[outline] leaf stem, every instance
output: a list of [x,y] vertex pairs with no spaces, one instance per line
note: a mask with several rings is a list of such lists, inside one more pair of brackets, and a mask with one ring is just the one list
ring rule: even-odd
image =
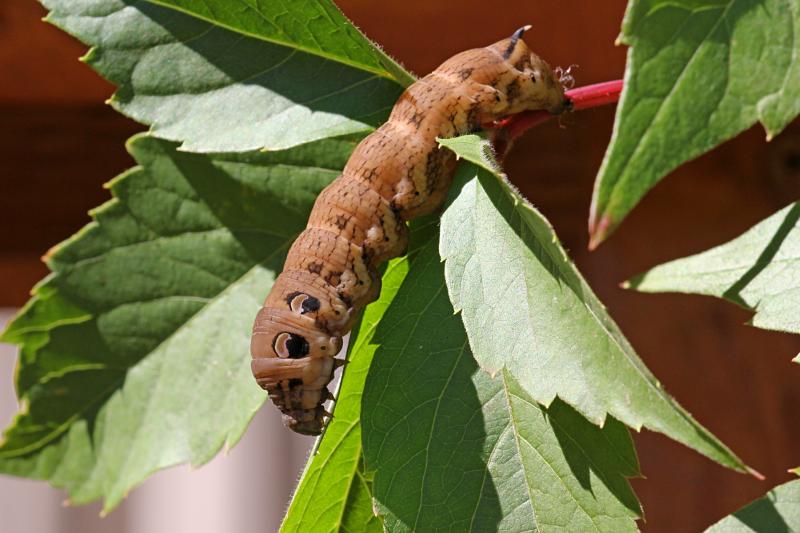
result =
[[577,88],[566,91],[565,95],[572,103],[572,110],[581,110],[617,102],[623,87],[623,80],[614,80]]

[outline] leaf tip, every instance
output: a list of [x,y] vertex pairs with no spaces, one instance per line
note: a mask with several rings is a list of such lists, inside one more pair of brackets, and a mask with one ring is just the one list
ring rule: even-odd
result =
[[638,290],[640,286],[645,279],[646,273],[638,274],[629,279],[624,281],[619,284],[620,288],[627,290]]
[[751,467],[747,466],[745,466],[746,472],[754,477],[760,481],[764,481],[766,478],[765,476],[756,470]]
[[589,251],[594,251],[608,236],[612,229],[612,220],[610,214],[603,214],[598,222],[593,216],[590,220],[589,227],[589,233],[590,237],[588,245]]
[[61,247],[61,242],[49,248],[40,258],[43,263],[48,264],[58,252]]

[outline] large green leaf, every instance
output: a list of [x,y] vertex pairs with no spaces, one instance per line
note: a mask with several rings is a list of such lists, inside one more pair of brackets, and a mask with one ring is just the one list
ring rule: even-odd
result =
[[[151,126],[152,132],[160,137],[182,142],[181,149],[205,152],[238,151],[261,149],[277,150],[320,139],[344,134],[369,132],[385,118],[402,89],[401,85],[383,76],[333,58],[347,48],[335,49],[325,57],[305,51],[310,34],[289,33],[279,44],[233,31],[178,11],[141,0],[42,0],[51,11],[47,19],[92,47],[84,60],[120,88],[110,102],[120,112]],[[308,0],[298,3],[296,9],[316,3]]]
[[596,181],[590,220],[593,247],[605,238],[658,180],[683,163],[709,150],[759,121],[764,125],[770,138],[780,132],[800,111],[800,0],[631,0],[623,23],[621,41],[631,46],[625,77],[625,85],[611,142]]
[[353,148],[354,140],[324,140],[283,152],[208,156],[176,151],[176,145],[140,135],[128,147],[140,165],[110,183],[114,199],[92,213],[95,221],[48,254],[48,265],[54,272],[36,288],[32,299],[4,333],[3,341],[19,344],[18,395],[26,408],[8,431],[0,452],[0,471],[50,480],[55,486],[65,487],[76,504],[103,497],[109,510],[132,488],[155,470],[186,461],[198,465],[208,460],[223,446],[235,443],[265,396],[250,377],[248,348],[252,321],[282,262],[287,248],[305,224],[316,194],[336,176]]
[[554,402],[547,410],[531,399],[507,371],[492,378],[477,366],[470,351],[463,325],[448,299],[443,272],[435,240],[423,249],[378,327],[373,341],[380,344],[367,377],[362,405],[364,452],[368,470],[374,470],[373,492],[388,531],[633,531],[639,505],[625,478],[638,474],[638,464],[627,428],[611,418],[601,430],[562,402]]
[[782,209],[731,241],[696,255],[672,261],[658,266],[628,282],[629,287],[645,292],[679,292],[711,295],[723,298],[756,312],[751,323],[760,328],[800,333],[800,221],[800,203],[796,202]]
[[733,469],[744,471],[747,467],[726,447],[679,406],[644,365],[564,251],[547,220],[509,185],[489,156],[488,143],[475,135],[441,143],[476,165],[465,165],[459,173],[464,186],[441,218],[440,255],[445,259],[447,286],[454,308],[460,311],[475,359],[483,369],[495,376],[506,368],[533,399],[547,407],[558,397],[594,423],[602,426],[608,414],[638,431],[642,426],[662,433]]
[[706,533],[776,533],[800,531],[800,480],[795,480],[776,487],[761,498],[751,503],[707,529]]
[[341,12],[330,0],[312,0],[285,2],[256,2],[245,0],[149,0],[152,2],[175,7],[191,14],[241,33],[271,42],[288,46],[335,61],[347,64],[383,77],[389,77],[406,87],[416,79],[364,36]]

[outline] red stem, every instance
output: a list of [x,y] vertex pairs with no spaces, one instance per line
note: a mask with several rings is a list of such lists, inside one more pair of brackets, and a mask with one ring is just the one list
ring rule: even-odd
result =
[[566,91],[565,95],[572,103],[572,110],[581,110],[617,102],[623,87],[623,80],[614,80],[595,84]]
[[[529,129],[545,122],[556,116],[546,111],[528,111],[509,117],[491,126],[495,131],[494,136],[495,149],[498,159],[502,159],[513,141]],[[565,96],[571,102],[568,111],[574,111],[587,109],[617,102],[623,87],[623,80],[614,80],[572,89],[565,92]]]

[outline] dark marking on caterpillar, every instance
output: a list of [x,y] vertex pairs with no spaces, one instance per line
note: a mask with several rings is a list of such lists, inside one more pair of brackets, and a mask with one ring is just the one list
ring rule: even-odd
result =
[[544,61],[529,50],[521,37],[527,26],[507,38],[489,46],[460,53],[441,64],[434,73],[409,86],[397,102],[387,122],[360,142],[340,175],[321,194],[312,211],[307,229],[293,243],[283,269],[255,320],[251,345],[253,375],[282,412],[285,425],[301,434],[318,435],[323,429],[326,413],[321,404],[332,397],[327,387],[341,361],[333,358],[342,348],[342,338],[351,330],[362,309],[380,293],[379,265],[385,260],[404,254],[408,247],[407,221],[438,209],[444,201],[457,165],[453,152],[438,147],[437,137],[455,136],[479,130],[480,126],[524,111],[543,110],[559,114],[568,107],[561,81]]
[[423,120],[424,120],[425,114],[423,111],[418,111],[409,117],[409,123],[415,127],[415,129],[419,129]]
[[519,94],[520,89],[519,88],[519,84],[518,80],[514,79],[506,87],[506,98],[510,101],[515,101]]
[[290,338],[286,345],[290,358],[295,359],[308,355],[309,351],[309,345],[305,338],[299,335],[294,334],[290,334]]
[[306,356],[309,352],[309,345],[305,338],[300,335],[288,332],[280,332],[275,338],[273,344],[273,349],[278,357],[296,359]]
[[337,215],[336,219],[335,224],[338,229],[342,230],[346,227],[348,222],[347,218],[343,215]]
[[341,291],[339,291],[338,294],[339,298],[349,307],[351,307],[353,303],[351,298],[348,295]]
[[330,285],[335,286],[339,286],[343,272],[339,271],[332,271],[327,274],[324,278],[326,282]]
[[[481,110],[481,106],[479,102],[475,102],[469,109],[467,113],[467,122],[470,124],[477,124],[479,114]],[[468,131],[471,132],[475,131],[475,127]]]
[[286,297],[286,301],[290,308],[294,310],[294,303],[297,298],[301,296],[304,296],[304,293],[297,291],[291,293]]
[[290,309],[294,312],[298,312],[301,314],[318,311],[320,307],[320,303],[318,299],[301,292],[296,291],[287,296],[287,302]]
[[292,312],[304,314],[317,311],[320,307],[320,303],[318,299],[298,291],[297,291],[287,296],[286,300],[289,308]]
[[[370,182],[374,180],[378,175],[378,171],[374,168],[370,168],[362,174],[365,180]],[[343,196],[343,198],[347,196],[346,192]]]
[[513,65],[515,69],[521,70],[525,68],[525,66],[529,64],[528,62],[528,58],[522,57],[521,56],[514,65]]

